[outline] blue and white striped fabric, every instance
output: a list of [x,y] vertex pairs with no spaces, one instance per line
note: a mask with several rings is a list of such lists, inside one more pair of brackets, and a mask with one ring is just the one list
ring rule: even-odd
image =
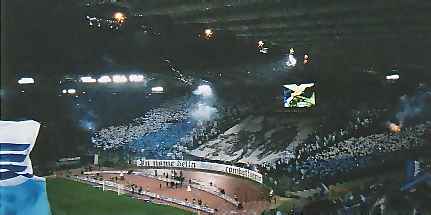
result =
[[0,121],[0,186],[8,186],[20,184],[33,177],[33,171],[29,155],[35,143],[37,135],[39,130],[40,124],[34,121],[13,122],[7,121]]
[[14,122],[8,121],[0,121],[0,214],[9,215],[25,215],[29,214],[40,215],[49,215],[50,211],[45,186],[45,179],[40,177],[34,176],[30,157],[30,153],[35,143],[39,130],[40,126],[39,122],[31,121]]

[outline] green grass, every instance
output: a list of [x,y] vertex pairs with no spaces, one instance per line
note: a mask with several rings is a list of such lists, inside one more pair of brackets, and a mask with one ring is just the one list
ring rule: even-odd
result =
[[116,193],[108,191],[104,192],[85,184],[64,179],[47,179],[47,191],[51,209],[53,215],[189,215],[193,213],[184,210],[168,206],[154,204],[132,199],[126,196],[117,196]]

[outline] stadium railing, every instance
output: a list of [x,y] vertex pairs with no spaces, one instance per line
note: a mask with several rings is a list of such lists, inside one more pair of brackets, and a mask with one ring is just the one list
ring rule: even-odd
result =
[[[207,192],[220,198],[234,205],[234,206],[238,206],[239,204],[239,202],[234,199],[226,194],[224,194],[220,193],[216,187],[206,186],[208,185],[203,185],[198,182],[194,180],[191,181],[195,183],[190,184],[191,187],[202,191]],[[180,183],[180,181],[177,181],[172,179],[161,177],[157,177],[153,175],[142,172],[134,172],[135,175],[139,175],[151,178],[165,182],[173,182]]]
[[[103,181],[94,179],[89,177],[77,176],[72,176],[71,179],[75,181],[82,182],[103,187],[104,190],[107,190],[117,192],[119,191],[124,192],[133,195],[132,190],[131,188],[124,187],[124,185],[120,184],[110,181]],[[173,198],[159,195],[159,194],[154,193],[146,191],[142,191],[141,194],[156,199],[160,200],[164,202],[172,203],[185,207],[201,211],[212,214],[216,213],[215,212],[215,210],[211,208],[198,205]]]

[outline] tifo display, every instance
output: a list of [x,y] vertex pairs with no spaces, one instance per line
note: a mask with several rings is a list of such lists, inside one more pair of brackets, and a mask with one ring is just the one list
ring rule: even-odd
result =
[[259,183],[263,183],[262,175],[258,172],[243,168],[239,167],[221,164],[215,163],[196,161],[174,160],[138,160],[134,161],[138,167],[153,168],[176,168],[191,169],[218,172],[234,175],[250,179]]

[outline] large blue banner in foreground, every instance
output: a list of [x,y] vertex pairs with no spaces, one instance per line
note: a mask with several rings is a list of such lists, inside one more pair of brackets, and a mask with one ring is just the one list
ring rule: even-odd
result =
[[47,215],[51,214],[47,197],[45,179],[40,177],[34,176],[30,157],[30,153],[34,145],[39,131],[40,125],[38,122],[32,121],[13,122],[7,121],[0,121],[0,214],[5,215]]

